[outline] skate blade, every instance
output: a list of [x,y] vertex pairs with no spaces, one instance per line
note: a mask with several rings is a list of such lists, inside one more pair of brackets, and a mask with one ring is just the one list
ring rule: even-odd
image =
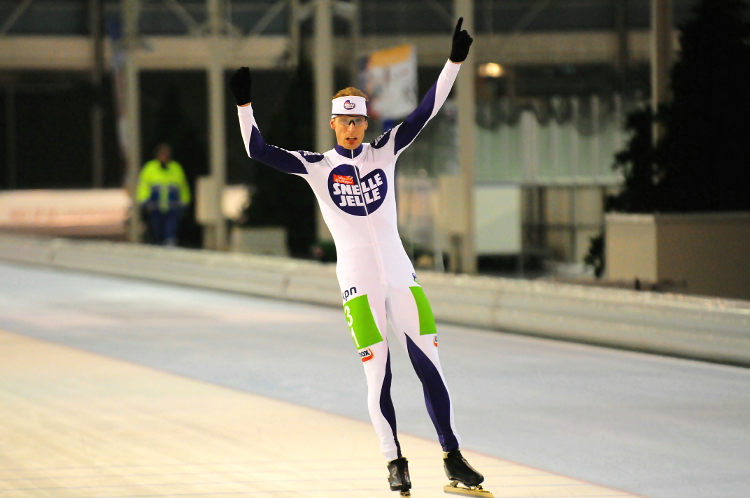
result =
[[449,484],[444,486],[444,492],[449,494],[453,494],[467,496],[474,496],[486,498],[494,498],[494,495],[489,491],[483,489],[481,485],[474,487],[459,487],[457,481],[453,481]]
[[408,491],[401,491],[400,493],[400,497],[405,498],[409,498],[411,495],[410,491],[406,490]]

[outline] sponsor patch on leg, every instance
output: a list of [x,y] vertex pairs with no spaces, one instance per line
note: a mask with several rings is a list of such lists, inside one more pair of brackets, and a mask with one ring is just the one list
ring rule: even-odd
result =
[[422,288],[418,286],[412,286],[410,289],[414,297],[418,312],[419,325],[420,329],[420,335],[437,334],[434,316],[431,308]]
[[371,360],[374,358],[374,354],[371,349],[372,348],[367,348],[358,352],[363,363]]

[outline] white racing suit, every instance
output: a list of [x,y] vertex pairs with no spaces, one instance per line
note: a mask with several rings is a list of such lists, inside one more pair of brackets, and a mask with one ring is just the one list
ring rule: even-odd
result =
[[416,110],[402,123],[370,143],[351,150],[338,146],[323,154],[300,151],[289,151],[265,144],[254,120],[252,106],[238,107],[242,136],[249,156],[287,173],[299,175],[306,179],[315,193],[324,219],[334,239],[337,251],[337,275],[342,293],[345,317],[366,373],[368,388],[368,408],[386,459],[392,460],[401,456],[396,430],[396,419],[390,393],[391,373],[386,324],[388,318],[398,339],[406,350],[423,387],[427,409],[436,429],[444,452],[458,449],[460,441],[455,430],[451,399],[443,377],[438,355],[436,329],[432,311],[401,242],[397,227],[397,212],[394,188],[396,159],[444,104],[461,66],[448,61],[437,80]]

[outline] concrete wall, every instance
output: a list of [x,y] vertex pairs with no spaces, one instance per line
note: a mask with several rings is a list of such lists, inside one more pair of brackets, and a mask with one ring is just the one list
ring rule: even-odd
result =
[[685,283],[684,292],[695,294],[750,299],[750,213],[731,213],[727,214],[666,215],[657,215],[658,249],[657,257],[658,265],[658,274],[660,279],[669,279]]
[[607,278],[615,280],[631,280],[638,278],[646,282],[665,283],[690,294],[750,299],[750,213],[704,213],[700,214],[674,214],[634,215],[614,214],[606,216],[606,252]]
[[643,281],[650,282],[658,281],[656,242],[656,224],[653,215],[633,215],[611,214],[605,217],[606,228],[605,245],[606,277],[611,280],[633,280],[637,278]]

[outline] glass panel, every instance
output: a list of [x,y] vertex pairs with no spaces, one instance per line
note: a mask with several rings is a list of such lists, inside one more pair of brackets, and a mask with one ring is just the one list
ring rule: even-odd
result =
[[[620,125],[621,115],[617,109],[621,106],[614,97],[607,100],[596,97],[556,98],[554,105],[542,103],[537,107],[514,111],[511,105],[500,106],[483,102],[478,105],[478,125],[476,129],[475,174],[477,183],[506,182],[530,185],[566,184],[597,185],[601,184],[610,185],[621,181],[620,174],[613,171],[614,156],[623,146],[627,138]],[[553,108],[559,109],[552,116],[548,113]],[[538,114],[544,115],[544,122],[537,118]]]

